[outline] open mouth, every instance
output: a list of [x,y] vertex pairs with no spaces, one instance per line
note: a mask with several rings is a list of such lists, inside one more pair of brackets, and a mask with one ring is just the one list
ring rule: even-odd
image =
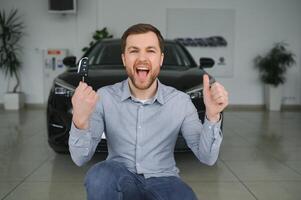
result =
[[143,67],[139,68],[139,66],[136,70],[136,72],[140,80],[143,81],[146,79],[148,74],[150,70],[147,68]]

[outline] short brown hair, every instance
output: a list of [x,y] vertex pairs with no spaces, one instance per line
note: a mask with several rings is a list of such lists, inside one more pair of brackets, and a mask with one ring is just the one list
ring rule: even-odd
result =
[[146,24],[138,23],[140,24],[136,24],[128,28],[123,34],[121,38],[121,48],[123,53],[125,52],[126,42],[127,37],[130,35],[136,34],[140,34],[150,32],[152,32],[156,34],[159,42],[159,45],[162,53],[164,50],[164,40],[160,32],[157,28],[150,24]]

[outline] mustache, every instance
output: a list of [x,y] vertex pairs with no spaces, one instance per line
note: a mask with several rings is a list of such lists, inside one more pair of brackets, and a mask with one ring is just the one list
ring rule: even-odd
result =
[[145,65],[146,66],[151,67],[151,64],[147,61],[138,61],[133,65],[136,67],[141,65]]

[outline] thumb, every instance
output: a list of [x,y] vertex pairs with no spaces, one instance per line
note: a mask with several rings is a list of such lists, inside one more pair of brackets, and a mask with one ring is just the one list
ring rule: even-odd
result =
[[206,74],[204,74],[203,77],[203,94],[204,96],[208,94],[210,89],[209,78],[210,77]]

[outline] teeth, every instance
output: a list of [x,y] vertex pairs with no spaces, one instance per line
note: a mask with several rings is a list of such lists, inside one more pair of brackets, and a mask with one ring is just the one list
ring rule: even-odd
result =
[[147,68],[137,68],[137,70],[150,70]]

